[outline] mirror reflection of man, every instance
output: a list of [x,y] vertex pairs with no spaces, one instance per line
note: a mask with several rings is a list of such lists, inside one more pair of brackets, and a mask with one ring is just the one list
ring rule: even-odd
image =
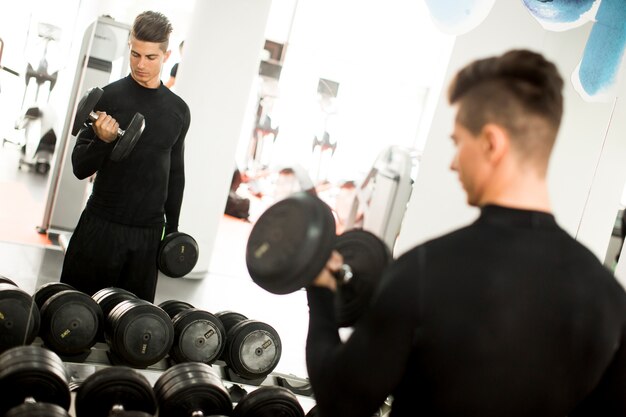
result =
[[[73,172],[78,179],[85,179],[97,172],[91,195],[70,240],[64,261],[61,280],[88,294],[92,294],[105,287],[121,287],[150,302],[154,301],[158,276],[157,255],[162,235],[177,231],[185,184],[184,165],[184,142],[190,123],[190,111],[188,105],[160,81],[161,68],[170,55],[168,47],[172,27],[168,19],[159,12],[146,11],[138,15],[134,21],[129,41],[130,53],[130,75],[106,86],[97,108],[99,116],[92,126],[80,130],[72,155]],[[126,127],[137,111],[145,116],[145,129],[127,158],[114,162],[109,157],[115,145],[120,125]]]
[[626,295],[623,288],[593,254],[559,227],[551,211],[546,178],[548,163],[562,117],[563,102],[562,93],[563,82],[555,66],[540,55],[523,49],[473,62],[458,73],[449,88],[449,100],[457,109],[452,137],[456,150],[451,167],[458,175],[469,204],[480,208],[480,217],[470,225],[416,247],[401,256],[387,270],[369,311],[356,326],[349,339],[342,344],[335,324],[333,300],[336,281],[331,274],[342,265],[341,255],[335,252],[312,286],[306,288],[311,316],[306,350],[309,375],[321,417],[371,416],[389,395],[393,398],[391,416],[409,416],[626,416]]

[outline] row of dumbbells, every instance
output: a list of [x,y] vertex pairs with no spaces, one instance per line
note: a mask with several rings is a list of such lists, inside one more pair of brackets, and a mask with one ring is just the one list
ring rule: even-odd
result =
[[[123,366],[105,367],[91,374],[78,386],[74,400],[75,417],[152,417],[156,416],[165,417],[233,416],[238,417],[304,417],[305,413],[296,396],[285,387],[265,385],[248,392],[235,384],[228,388],[210,365],[199,362],[188,362],[173,365],[162,373],[152,386],[145,376],[136,369]],[[52,351],[41,346],[30,345],[11,348],[0,355],[0,390],[2,397],[0,404],[0,416],[11,417],[41,416],[52,417],[68,417],[72,401],[68,373],[61,358]],[[316,414],[315,407],[305,415],[310,417]]]
[[279,362],[282,350],[280,337],[273,327],[235,312],[225,311],[213,314],[182,301],[169,300],[157,305],[137,298],[134,294],[119,288],[105,288],[90,296],[64,283],[49,283],[40,287],[32,297],[7,278],[0,277],[0,352],[15,346],[31,344],[38,335],[46,347],[67,361],[82,362],[89,356],[92,347],[99,341],[107,343],[109,363],[136,368],[145,368],[166,359],[171,363],[198,362],[210,365],[221,359],[235,375],[247,380],[261,380],[271,373]]

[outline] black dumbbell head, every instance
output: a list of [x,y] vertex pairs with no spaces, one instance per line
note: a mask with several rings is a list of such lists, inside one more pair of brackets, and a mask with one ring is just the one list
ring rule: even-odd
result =
[[248,270],[254,282],[268,291],[277,294],[290,293],[309,285],[322,270],[330,257],[336,235],[335,219],[329,206],[320,199],[305,192],[300,192],[278,202],[267,209],[256,222],[250,234],[246,249],[246,262]]

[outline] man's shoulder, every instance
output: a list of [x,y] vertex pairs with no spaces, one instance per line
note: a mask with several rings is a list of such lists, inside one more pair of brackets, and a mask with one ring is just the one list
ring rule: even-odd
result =
[[173,91],[162,84],[161,86],[162,92],[165,96],[166,100],[170,102],[172,107],[183,113],[189,113],[190,111],[189,107],[185,100]]

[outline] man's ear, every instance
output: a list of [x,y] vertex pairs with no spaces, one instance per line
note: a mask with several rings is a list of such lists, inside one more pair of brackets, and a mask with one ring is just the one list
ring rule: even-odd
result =
[[484,147],[483,149],[488,159],[493,162],[498,162],[510,151],[510,139],[507,131],[502,127],[493,123],[487,123],[482,127],[481,136],[483,141]]
[[171,54],[171,50],[167,50],[164,54],[164,58],[163,62],[165,63],[169,58]]

